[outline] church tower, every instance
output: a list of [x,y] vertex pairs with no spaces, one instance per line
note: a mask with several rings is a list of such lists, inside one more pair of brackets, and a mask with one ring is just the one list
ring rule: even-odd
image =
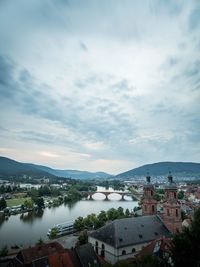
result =
[[154,198],[155,192],[154,188],[150,181],[151,178],[147,173],[146,182],[144,185],[143,190],[142,208],[142,215],[152,215],[157,213],[157,202]]
[[167,228],[173,233],[174,233],[181,230],[182,225],[181,214],[181,209],[180,204],[178,200],[177,191],[177,187],[175,183],[173,182],[173,178],[171,174],[172,173],[169,173],[167,186],[166,184],[165,189],[165,200],[163,204],[163,209],[164,213],[163,216],[163,220]]

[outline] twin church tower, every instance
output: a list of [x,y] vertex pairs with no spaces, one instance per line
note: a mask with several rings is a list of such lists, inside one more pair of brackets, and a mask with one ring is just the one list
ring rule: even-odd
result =
[[[182,223],[181,216],[181,208],[180,204],[178,200],[177,187],[175,183],[173,182],[173,178],[171,174],[169,174],[168,178],[168,182],[165,186],[164,191],[165,192],[163,206],[163,214],[159,215],[166,227],[173,233],[174,233],[181,230]],[[155,191],[154,187],[151,183],[150,179],[151,179],[149,175],[147,175],[146,179],[146,183],[144,186],[142,205],[142,213],[144,216],[147,215],[156,215],[157,213],[157,204],[158,204],[155,198]]]

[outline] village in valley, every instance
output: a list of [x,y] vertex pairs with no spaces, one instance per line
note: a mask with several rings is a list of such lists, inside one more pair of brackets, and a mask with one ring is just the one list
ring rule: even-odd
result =
[[[110,180],[110,186],[108,180],[100,183],[97,181],[76,181],[68,179],[64,184],[62,180],[56,184],[50,184],[48,178],[37,180],[37,187],[33,184],[13,183],[9,181],[1,180],[1,205],[4,199],[5,207],[1,206],[1,218],[5,220],[18,214],[26,219],[27,214],[37,213],[46,209],[58,207],[64,203],[69,203],[83,199],[87,201],[91,201],[95,202],[95,194],[104,196],[101,201],[108,202],[112,199],[112,194],[118,194],[119,197],[117,201],[119,205],[118,209],[111,208],[106,211],[102,210],[99,214],[91,213],[84,217],[78,216],[73,222],[60,224],[56,225],[49,230],[47,239],[39,238],[35,245],[29,247],[16,245],[11,247],[5,246],[1,248],[1,261],[5,262],[6,266],[48,266],[68,266],[69,262],[74,267],[104,266],[105,264],[127,266],[142,266],[138,264],[144,264],[146,258],[149,258],[159,266],[170,266],[176,258],[181,257],[179,249],[175,247],[179,244],[177,239],[189,231],[193,231],[193,227],[200,227],[196,224],[199,219],[200,213],[199,207],[200,199],[200,188],[198,183],[179,182],[175,182],[171,173],[166,176],[166,181],[161,183],[152,183],[150,175],[147,173],[146,178],[141,181],[134,181],[134,179],[126,181],[117,181]],[[120,204],[127,201],[126,196],[131,197],[138,204],[132,209],[123,209]],[[21,205],[6,206],[10,203],[16,203],[17,200],[24,201]],[[106,186],[98,190],[98,184]],[[113,185],[113,190],[109,192],[108,187]],[[64,261],[68,265],[61,265]]]

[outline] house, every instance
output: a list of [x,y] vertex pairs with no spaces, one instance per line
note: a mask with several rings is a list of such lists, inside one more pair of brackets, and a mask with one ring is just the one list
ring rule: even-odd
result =
[[171,233],[165,226],[163,222],[158,215],[150,215],[149,216],[145,216],[129,218],[115,220],[90,234],[88,242],[94,247],[96,253],[102,257],[109,262],[113,264],[120,260],[123,260],[128,258],[133,257],[141,251],[142,247],[146,245],[150,242],[156,239],[164,236],[171,237]]
[[180,203],[177,197],[177,186],[173,181],[173,177],[169,174],[167,183],[165,187],[165,200],[163,204],[163,214],[157,214],[157,202],[154,198],[155,192],[154,186],[151,184],[149,174],[146,178],[146,184],[144,185],[142,203],[142,212],[143,216],[134,218],[128,218],[115,220],[90,234],[88,241],[93,247],[96,253],[107,261],[113,264],[120,260],[124,260],[136,256],[141,251],[143,247],[149,244],[153,241],[160,238],[170,238],[173,232],[180,231],[182,226],[181,217],[181,209]]

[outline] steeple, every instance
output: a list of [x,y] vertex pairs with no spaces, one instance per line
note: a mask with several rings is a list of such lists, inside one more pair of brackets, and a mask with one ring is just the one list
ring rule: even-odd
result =
[[170,231],[174,233],[181,230],[182,223],[181,218],[181,209],[180,204],[178,200],[177,193],[177,188],[176,184],[173,180],[173,175],[172,177],[171,172],[169,172],[168,178],[167,176],[168,181],[165,187],[165,200],[163,204],[163,212],[164,210],[163,219],[166,226]]
[[150,173],[147,173],[146,180],[146,182],[143,187],[143,191],[142,208],[142,214],[145,215],[152,215],[157,213],[157,202],[154,198],[155,192],[154,187],[151,183],[151,178],[149,174]]

